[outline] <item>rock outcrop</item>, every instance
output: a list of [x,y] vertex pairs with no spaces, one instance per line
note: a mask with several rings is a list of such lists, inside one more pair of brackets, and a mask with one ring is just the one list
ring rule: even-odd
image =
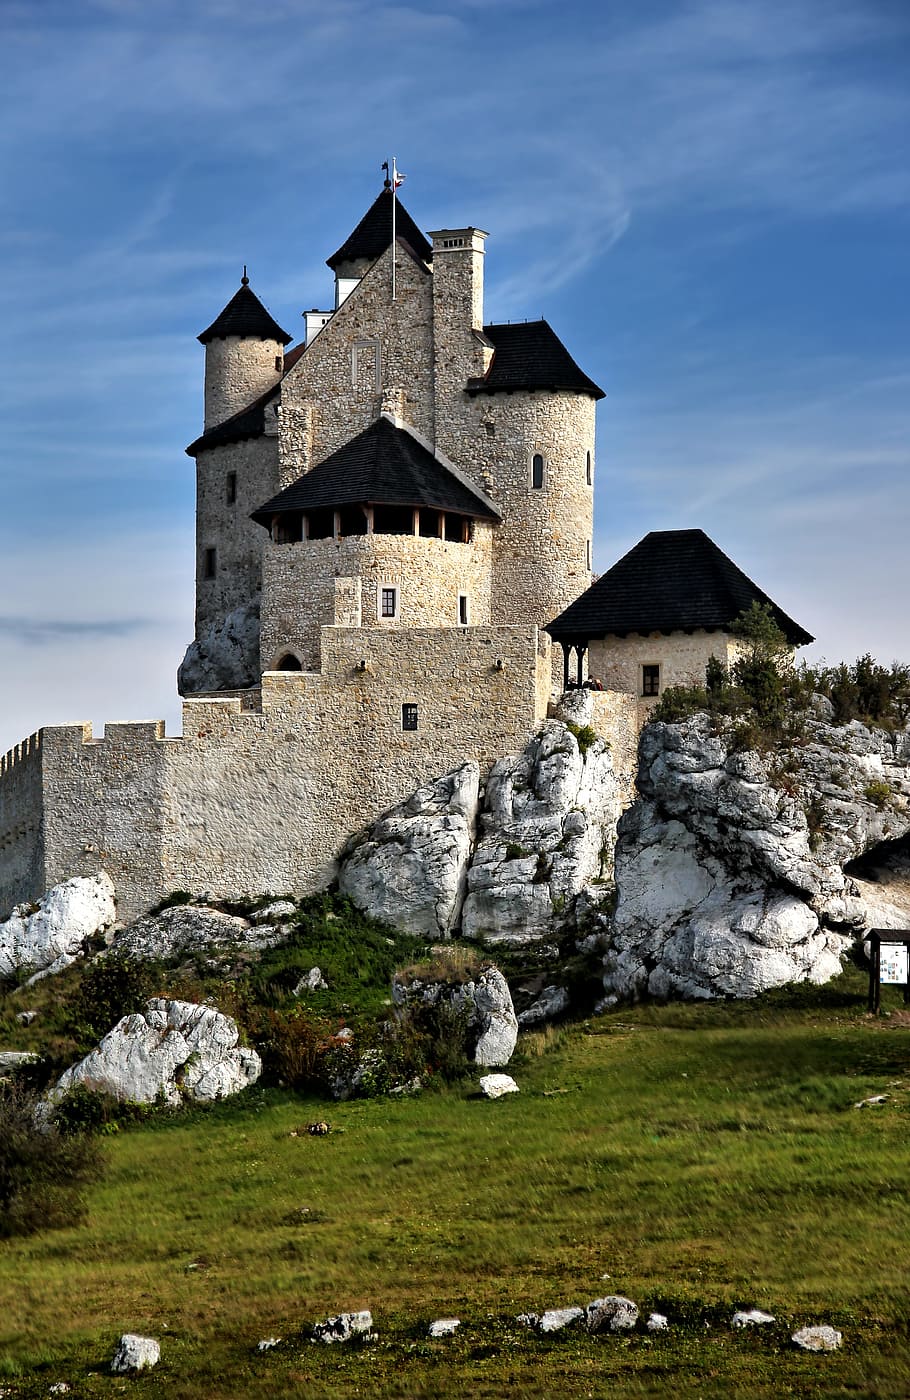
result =
[[767,756],[736,750],[730,737],[716,732],[707,716],[696,716],[680,724],[652,724],[642,732],[638,781],[640,799],[621,818],[615,856],[616,905],[605,963],[605,990],[622,1000],[647,994],[659,997],[749,996],[794,981],[824,982],[841,970],[841,956],[870,918],[859,886],[843,868],[879,843],[903,837],[910,829],[910,733],[892,735],[854,723],[838,728],[810,719],[803,743]]
[[470,1053],[474,1063],[486,1067],[503,1066],[509,1062],[517,1041],[518,1024],[508,984],[502,973],[496,967],[487,967],[476,979],[454,982],[445,981],[435,976],[425,977],[415,976],[406,982],[396,979],[392,985],[392,1001],[400,1010],[416,1002],[435,1007],[441,1000],[457,1011],[464,1008]]
[[462,915],[462,930],[466,938],[492,943],[527,944],[547,938],[566,920],[576,897],[587,883],[609,873],[617,821],[622,807],[621,793],[608,744],[597,738],[582,747],[572,729],[559,720],[549,720],[520,756],[501,759],[493,765],[487,782],[480,822],[482,834],[467,876],[468,892]]
[[87,952],[91,942],[107,931],[116,921],[115,891],[110,877],[102,871],[93,876],[72,878],[54,887],[35,905],[20,904],[0,927],[0,977],[12,976],[24,968],[46,975],[61,971]]
[[157,998],[149,1001],[144,1014],[136,1013],[124,1017],[88,1056],[64,1073],[48,1097],[53,1104],[78,1085],[130,1102],[151,1103],[160,1097],[170,1106],[178,1106],[184,1097],[203,1102],[229,1096],[255,1082],[261,1071],[261,1060],[254,1050],[239,1046],[239,1031],[233,1019],[206,1005]]
[[111,955],[139,960],[166,960],[209,952],[216,949],[247,949],[258,950],[273,946],[287,938],[282,926],[263,923],[252,924],[248,919],[230,915],[204,905],[180,904],[135,921],[114,938],[109,951]]
[[184,696],[200,693],[247,688],[259,684],[260,607],[258,598],[230,612],[220,624],[214,624],[188,647],[177,673],[178,692]]
[[448,937],[460,917],[477,816],[480,773],[477,763],[472,760],[434,782],[421,786],[406,802],[389,811],[364,833],[348,842],[339,865],[339,887],[359,908],[408,932],[439,937]]

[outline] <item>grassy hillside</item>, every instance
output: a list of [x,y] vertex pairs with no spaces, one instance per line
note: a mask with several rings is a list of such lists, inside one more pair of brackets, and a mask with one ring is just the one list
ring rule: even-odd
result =
[[[509,1396],[903,1397],[910,1393],[908,1144],[910,1067],[907,1020],[892,992],[884,996],[890,1019],[864,1015],[865,980],[853,970],[828,989],[745,1004],[629,1009],[560,1033],[527,1038],[512,1068],[523,1092],[496,1103],[479,1099],[472,1083],[408,1098],[326,1104],[274,1090],[255,1091],[204,1113],[124,1131],[106,1143],[107,1178],[91,1190],[86,1224],[0,1244],[0,1388],[7,1396],[46,1396],[51,1383],[65,1379],[77,1396],[353,1397]],[[586,1302],[611,1291],[668,1314],[673,1328],[664,1336],[536,1338],[513,1321],[523,1311]],[[339,1310],[371,1307],[380,1340],[366,1347],[314,1345],[304,1338],[307,1325]],[[106,1374],[116,1337],[125,1330],[150,1333],[163,1343],[158,1370],[127,1382]],[[792,1329],[828,1321],[845,1332],[842,1352],[814,1357],[791,1348]],[[728,1320],[737,1304],[775,1312],[777,1327],[735,1334]],[[458,1316],[463,1327],[452,1341],[427,1341],[430,1320]],[[333,1126],[327,1138],[294,1131],[316,1117]],[[891,1096],[881,1108],[856,1110],[854,1102],[881,1091]],[[259,1339],[285,1338],[281,1347],[259,1355]]]

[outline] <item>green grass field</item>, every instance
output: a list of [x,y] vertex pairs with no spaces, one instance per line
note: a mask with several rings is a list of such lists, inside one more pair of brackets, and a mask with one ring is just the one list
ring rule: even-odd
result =
[[[188,1117],[125,1131],[106,1142],[107,1174],[91,1191],[85,1224],[0,1244],[0,1394],[43,1397],[61,1379],[79,1396],[499,1396],[904,1397],[910,1394],[908,1135],[910,1120],[910,1026],[893,993],[884,998],[892,1016],[874,1020],[864,1015],[864,979],[853,970],[827,989],[744,1004],[638,1008],[527,1041],[511,1068],[523,1092],[495,1103],[480,1099],[471,1083],[405,1100],[381,1099],[330,1105],[269,1089]],[[517,1313],[588,1301],[616,1291],[672,1319],[666,1335],[535,1337],[514,1322]],[[308,1325],[337,1311],[370,1307],[380,1339],[372,1345],[325,1347],[305,1340]],[[106,1371],[118,1335],[130,1329],[160,1338],[163,1358],[155,1371],[128,1381]],[[811,1357],[789,1344],[796,1326],[827,1321],[845,1333],[841,1352]],[[762,1307],[778,1316],[777,1326],[734,1333],[728,1319],[739,1305]],[[444,1315],[463,1319],[455,1339],[431,1343],[427,1324]],[[294,1136],[294,1129],[323,1116],[332,1124],[328,1137]],[[857,1110],[854,1102],[881,1091],[890,1095],[883,1107]],[[283,1337],[282,1346],[259,1355],[259,1339]]]

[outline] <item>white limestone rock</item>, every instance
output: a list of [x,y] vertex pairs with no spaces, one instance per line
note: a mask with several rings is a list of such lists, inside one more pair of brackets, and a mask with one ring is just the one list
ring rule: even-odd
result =
[[589,1332],[596,1333],[606,1331],[620,1332],[633,1329],[638,1321],[639,1309],[633,1301],[621,1295],[609,1295],[591,1301],[584,1310],[585,1324]]
[[251,926],[250,921],[206,906],[187,903],[173,906],[157,914],[138,919],[117,935],[104,956],[124,957],[139,960],[168,960],[221,949],[238,950],[244,949],[257,950],[275,945],[286,937],[284,931],[269,924]]
[[547,1310],[537,1319],[536,1328],[539,1332],[546,1334],[558,1332],[564,1330],[585,1317],[584,1309],[576,1306]]
[[490,1099],[498,1099],[508,1094],[520,1092],[517,1083],[508,1075],[500,1073],[485,1076],[480,1079],[479,1086],[483,1095]]
[[230,612],[221,623],[211,625],[200,637],[189,645],[177,673],[178,692],[183,696],[225,690],[244,689],[259,684],[260,617],[259,598]]
[[472,940],[518,945],[537,942],[558,931],[583,887],[609,870],[617,820],[621,809],[621,792],[608,746],[598,738],[582,755],[577,740],[562,721],[549,719],[520,756],[501,759],[490,770],[480,822],[482,834],[468,873],[468,892],[462,915],[462,933]]
[[[841,958],[869,917],[856,882],[841,868],[878,842],[903,837],[910,829],[910,775],[904,738],[854,725],[837,728],[810,719],[807,744],[770,757],[734,751],[702,715],[676,725],[652,724],[643,731],[640,748],[639,799],[621,818],[615,854],[616,909],[611,919],[600,920],[609,933],[604,979],[605,992],[620,999],[719,996],[751,997],[770,988],[798,981],[825,982],[841,970]],[[881,807],[866,795],[871,778],[887,782],[892,795]],[[806,812],[814,816],[811,834]]]
[[239,1034],[234,1020],[209,1006],[158,998],[148,1002],[144,1014],[136,1013],[124,1017],[88,1056],[63,1074],[47,1098],[54,1104],[78,1084],[124,1101],[152,1103],[160,1096],[170,1106],[179,1106],[184,1096],[197,1101],[210,1101],[234,1094],[256,1082],[262,1069],[258,1053],[238,1044]]
[[772,1325],[776,1320],[775,1316],[760,1309],[752,1308],[752,1309],[736,1311],[731,1320],[731,1325],[736,1328],[744,1328],[752,1326]]
[[565,1013],[570,1006],[570,997],[566,988],[554,984],[544,987],[535,1001],[517,1016],[520,1029],[527,1029],[547,1022]]
[[152,1368],[160,1361],[160,1344],[156,1339],[135,1334],[122,1334],[111,1363],[111,1371],[115,1373],[130,1373]]
[[649,1332],[665,1331],[669,1329],[669,1321],[666,1316],[657,1312],[652,1312],[648,1317],[646,1323],[646,1327]]
[[339,887],[359,908],[408,932],[446,938],[458,922],[464,897],[467,869],[475,832],[480,778],[479,767],[473,760],[435,781],[422,786],[405,802],[384,815],[365,832],[348,843],[339,862]]
[[797,1331],[792,1337],[792,1341],[801,1349],[812,1352],[825,1352],[839,1349],[842,1343],[842,1333],[827,1325],[805,1327]]
[[313,1339],[328,1344],[351,1341],[354,1337],[366,1337],[370,1334],[373,1324],[372,1313],[368,1310],[342,1313],[315,1325],[313,1329]]
[[415,977],[406,983],[395,978],[391,988],[393,1005],[400,1009],[417,1001],[432,1006],[441,1000],[448,1003],[455,1009],[466,1008],[467,1028],[473,1061],[487,1068],[506,1065],[515,1049],[518,1032],[518,1024],[507,980],[497,968],[491,966],[484,969],[476,980],[453,982]]
[[0,977],[9,977],[25,967],[40,971],[61,970],[86,953],[89,943],[110,928],[116,920],[115,891],[107,872],[101,871],[92,876],[71,878],[50,889],[36,906],[25,904],[17,906],[7,920],[0,924]]
[[429,1337],[434,1338],[445,1338],[453,1335],[461,1325],[460,1319],[440,1319],[433,1321],[430,1325],[428,1333]]
[[327,990],[328,985],[319,967],[315,966],[300,978],[292,993],[296,997],[300,997],[310,993],[322,990]]

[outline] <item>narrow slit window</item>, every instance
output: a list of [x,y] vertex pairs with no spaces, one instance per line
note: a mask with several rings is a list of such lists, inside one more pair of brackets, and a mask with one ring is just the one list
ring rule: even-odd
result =
[[590,539],[586,541],[586,567],[589,572],[592,568],[592,544]]
[[416,703],[406,703],[402,705],[402,729],[405,731],[418,731],[418,707]]
[[468,598],[467,594],[459,594],[458,599],[458,609],[459,625],[463,626],[467,626],[469,621]]
[[235,471],[227,472],[226,485],[226,498],[227,504],[232,504],[236,503],[237,497],[237,474]]
[[589,450],[586,454],[586,484],[591,485],[593,480],[592,469],[592,458],[591,453]]
[[217,552],[215,547],[209,547],[204,550],[203,565],[203,577],[206,579],[215,579],[217,568]]
[[544,485],[544,459],[543,455],[539,453],[535,453],[532,458],[531,475],[531,484],[533,489],[542,489]]
[[642,697],[649,697],[658,696],[660,692],[660,664],[644,664],[642,668]]

